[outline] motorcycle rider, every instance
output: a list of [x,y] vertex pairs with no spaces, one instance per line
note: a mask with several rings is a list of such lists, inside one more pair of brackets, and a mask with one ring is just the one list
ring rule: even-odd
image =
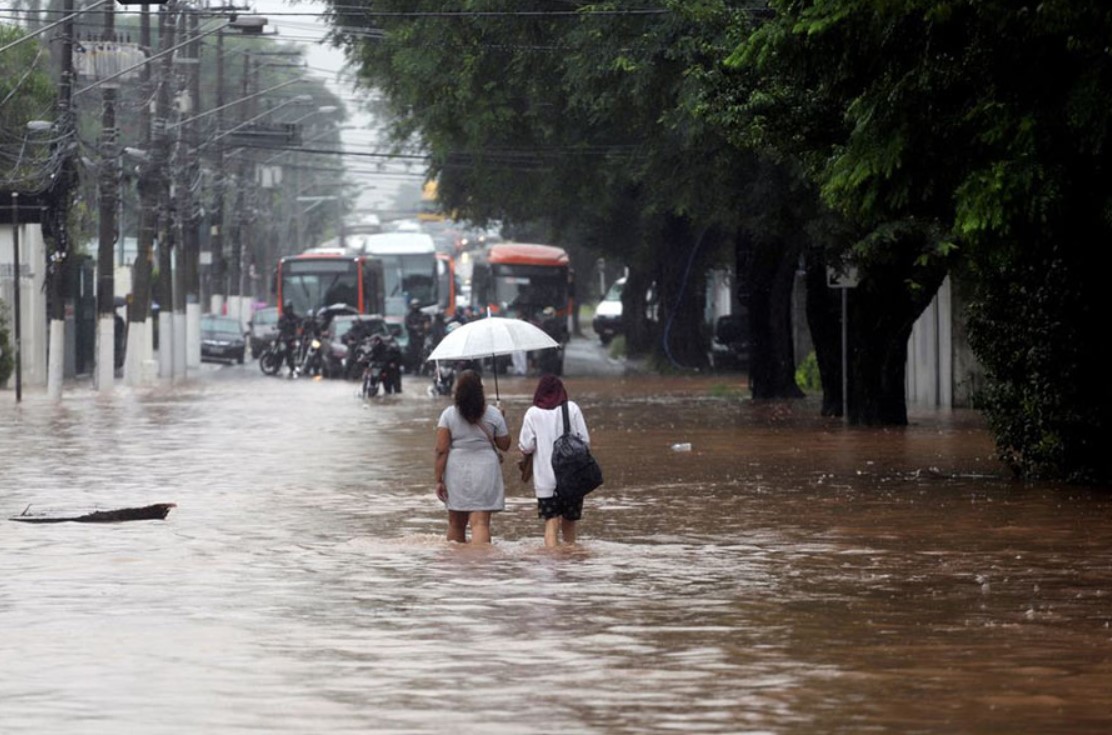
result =
[[430,328],[431,348],[434,349],[440,342],[447,333],[447,326],[443,312],[438,311],[434,317]]
[[376,365],[384,368],[383,390],[387,393],[401,393],[401,376],[402,352],[396,341],[390,336],[385,337],[376,334],[372,337],[368,358],[372,370]]
[[288,370],[288,377],[293,377],[295,373],[295,361],[297,349],[298,335],[301,320],[297,315],[291,302],[287,302],[283,305],[282,314],[277,323],[278,334],[277,339],[286,345],[286,359]]
[[342,336],[341,341],[347,346],[347,353],[345,377],[351,379],[355,376],[355,372],[358,367],[359,346],[366,340],[370,340],[374,333],[370,324],[362,320],[356,320],[348,331]]
[[404,323],[408,336],[408,340],[406,360],[407,369],[414,374],[419,371],[422,352],[424,347],[426,328],[426,316],[420,309],[420,302],[413,298],[410,302],[410,308]]
[[402,389],[402,355],[401,350],[397,342],[390,336],[385,342],[385,358],[386,362],[389,367],[388,374],[389,379],[386,388],[387,393],[396,393],[400,394]]
[[322,353],[320,347],[313,347],[313,342],[324,343],[324,322],[319,313],[310,309],[301,323],[300,358],[301,358],[300,373],[309,376],[321,375],[324,369]]

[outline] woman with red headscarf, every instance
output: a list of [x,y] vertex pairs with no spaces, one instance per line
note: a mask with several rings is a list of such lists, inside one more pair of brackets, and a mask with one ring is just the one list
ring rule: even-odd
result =
[[590,439],[582,412],[576,403],[569,400],[563,382],[556,375],[546,374],[540,380],[534,395],[533,404],[525,413],[519,437],[519,448],[527,457],[531,457],[534,488],[538,503],[538,515],[545,521],[544,536],[546,547],[557,546],[561,535],[565,544],[576,543],[576,522],[582,517],[582,501],[568,504],[555,494],[556,480],[551,461],[554,441],[564,432],[562,404],[567,404],[571,432],[589,444]]

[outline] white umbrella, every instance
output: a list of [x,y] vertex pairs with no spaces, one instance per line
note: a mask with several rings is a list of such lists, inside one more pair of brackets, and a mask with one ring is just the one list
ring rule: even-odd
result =
[[[516,352],[558,348],[559,343],[537,326],[519,319],[496,317],[487,317],[460,326],[448,333],[428,357],[428,361],[470,359],[509,354]],[[495,369],[496,398],[498,398],[497,370]]]

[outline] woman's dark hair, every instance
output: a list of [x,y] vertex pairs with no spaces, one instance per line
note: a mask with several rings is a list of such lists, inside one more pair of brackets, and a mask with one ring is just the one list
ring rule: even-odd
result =
[[479,374],[473,370],[463,370],[457,378],[454,399],[455,405],[460,414],[468,423],[475,424],[480,420],[486,409],[484,389]]

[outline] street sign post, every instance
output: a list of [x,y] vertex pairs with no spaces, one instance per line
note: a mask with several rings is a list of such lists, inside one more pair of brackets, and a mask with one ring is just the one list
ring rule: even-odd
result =
[[856,265],[844,264],[841,268],[827,267],[827,287],[840,289],[841,293],[841,359],[843,420],[848,422],[848,291],[858,285],[859,281]]

